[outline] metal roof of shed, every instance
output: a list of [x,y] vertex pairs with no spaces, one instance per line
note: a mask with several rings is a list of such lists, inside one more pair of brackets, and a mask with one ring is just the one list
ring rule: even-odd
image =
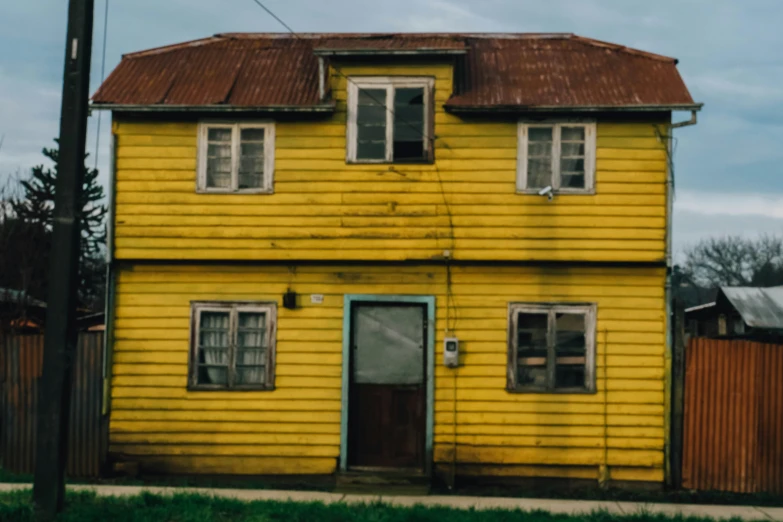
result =
[[783,329],[783,285],[769,288],[745,287],[722,287],[719,293],[724,295],[742,317],[746,324],[752,327],[772,329]]

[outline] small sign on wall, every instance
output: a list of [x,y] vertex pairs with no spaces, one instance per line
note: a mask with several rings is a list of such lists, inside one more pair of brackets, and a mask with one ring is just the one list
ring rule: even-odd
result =
[[324,299],[324,295],[322,294],[311,294],[311,295],[310,299],[312,304],[323,304]]

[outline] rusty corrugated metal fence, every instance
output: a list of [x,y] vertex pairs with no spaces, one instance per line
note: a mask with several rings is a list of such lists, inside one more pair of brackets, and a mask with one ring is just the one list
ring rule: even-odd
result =
[[[43,335],[17,335],[0,338],[0,357],[2,385],[2,415],[0,422],[0,467],[15,473],[29,474],[34,472],[36,437],[36,420],[39,388],[38,381],[41,375],[43,355]],[[73,382],[67,462],[67,475],[75,477],[93,477],[98,476],[105,461],[107,438],[107,424],[101,413],[102,400],[103,332],[84,332],[80,334],[73,369]]]
[[683,462],[683,487],[687,489],[728,491],[743,493],[761,492],[783,494],[783,346],[748,341],[695,338],[687,346],[686,357]]

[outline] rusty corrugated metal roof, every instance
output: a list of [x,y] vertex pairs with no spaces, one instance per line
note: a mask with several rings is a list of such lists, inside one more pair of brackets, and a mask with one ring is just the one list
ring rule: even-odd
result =
[[691,105],[693,101],[677,70],[675,59],[638,51],[615,45],[570,35],[553,35],[534,38],[477,38],[471,40],[471,51],[466,57],[466,92],[453,96],[446,105],[455,109],[478,108],[615,107]]
[[241,107],[314,106],[321,104],[318,93],[318,64],[309,41],[292,38],[241,38],[219,35],[215,37],[126,55],[92,98],[95,104],[185,106],[209,106],[220,105]]
[[515,110],[561,108],[618,108],[693,107],[694,103],[676,68],[674,59],[568,34],[318,34],[223,34],[200,40],[125,55],[121,62],[93,96],[93,104],[112,106],[178,107],[275,108],[305,109],[330,106],[319,98],[317,54],[416,52],[421,54],[466,53],[462,87],[445,103],[449,110]]

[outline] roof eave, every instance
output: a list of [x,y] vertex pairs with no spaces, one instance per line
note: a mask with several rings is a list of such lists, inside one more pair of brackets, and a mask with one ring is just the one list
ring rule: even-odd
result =
[[451,105],[447,103],[444,107],[446,111],[454,113],[477,113],[518,112],[556,112],[579,113],[614,112],[651,112],[674,111],[700,111],[704,103],[680,104],[631,105],[619,106],[608,105],[578,106],[555,105],[547,106],[503,105]]
[[316,56],[422,56],[445,55],[463,55],[467,54],[467,49],[444,49],[423,48],[419,49],[316,49],[313,51]]
[[684,312],[688,313],[713,307],[715,307],[717,303],[715,302],[712,302],[704,304],[695,306],[688,308],[685,309]]
[[230,113],[284,112],[289,113],[293,112],[300,113],[327,113],[334,112],[336,106],[332,103],[328,104],[309,105],[305,106],[293,105],[244,106],[237,106],[224,104],[214,105],[183,105],[161,104],[144,105],[126,104],[98,103],[94,102],[90,104],[92,109],[99,110],[107,110],[121,112],[201,112]]

